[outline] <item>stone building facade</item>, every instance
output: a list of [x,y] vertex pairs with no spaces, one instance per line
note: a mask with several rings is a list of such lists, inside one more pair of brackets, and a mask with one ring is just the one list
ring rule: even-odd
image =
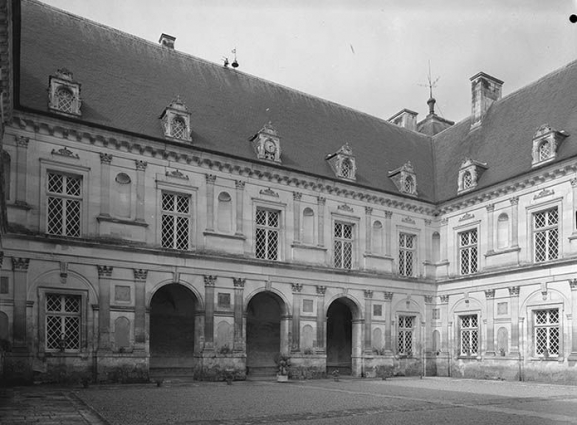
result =
[[175,50],[175,38],[164,34],[156,45],[30,0],[2,2],[0,21],[6,35],[0,45],[11,66],[3,68],[2,92],[6,103],[2,143],[6,228],[1,240],[3,256],[0,285],[0,331],[4,379],[51,381],[74,379],[129,382],[165,374],[189,374],[201,379],[222,379],[227,372],[242,380],[248,375],[275,375],[278,355],[290,356],[292,379],[321,377],[335,370],[361,377],[401,374],[577,382],[577,144],[572,136],[577,130],[576,62],[502,99],[502,82],[482,72],[472,78],[472,116],[457,124],[437,116],[431,98],[429,115],[417,124],[416,113],[405,109],[387,122],[244,74],[235,69],[205,62]]

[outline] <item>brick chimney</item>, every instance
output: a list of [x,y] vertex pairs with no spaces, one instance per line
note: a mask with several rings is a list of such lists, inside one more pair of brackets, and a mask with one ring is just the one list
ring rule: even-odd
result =
[[482,72],[479,73],[470,78],[472,94],[472,107],[471,130],[481,125],[484,116],[487,111],[494,101],[498,101],[501,97],[501,92],[503,81],[497,79],[489,75]]
[[160,37],[159,42],[161,45],[170,49],[174,49],[174,48],[176,37],[174,37],[164,33],[162,33]]
[[403,109],[388,120],[390,122],[401,127],[403,127],[413,131],[417,131],[417,117],[418,113],[407,109]]

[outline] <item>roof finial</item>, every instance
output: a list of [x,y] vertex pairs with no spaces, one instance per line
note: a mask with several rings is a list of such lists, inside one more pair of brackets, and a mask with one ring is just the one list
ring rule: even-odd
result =
[[428,68],[427,84],[420,84],[421,86],[428,87],[429,89],[429,98],[427,102],[429,106],[429,115],[431,115],[435,114],[434,110],[434,106],[436,102],[436,101],[433,96],[433,88],[435,88],[437,83],[440,78],[441,77],[437,77],[433,82],[432,78],[430,60],[429,60],[428,64],[429,70]]

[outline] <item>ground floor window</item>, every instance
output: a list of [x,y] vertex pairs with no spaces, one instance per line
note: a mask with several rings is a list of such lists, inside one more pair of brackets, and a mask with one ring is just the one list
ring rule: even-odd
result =
[[542,310],[534,310],[534,327],[535,355],[541,357],[558,356],[560,352],[560,320],[559,309],[546,309]]
[[413,316],[399,316],[398,331],[398,354],[405,355],[411,355],[413,352],[413,337],[415,317]]
[[45,314],[46,350],[53,351],[77,351],[80,349],[81,335],[81,316],[82,312],[81,303],[82,297],[78,295],[47,293],[45,300]]
[[466,315],[459,317],[460,329],[459,328],[460,336],[460,355],[464,356],[477,355],[479,351],[479,338],[478,315]]

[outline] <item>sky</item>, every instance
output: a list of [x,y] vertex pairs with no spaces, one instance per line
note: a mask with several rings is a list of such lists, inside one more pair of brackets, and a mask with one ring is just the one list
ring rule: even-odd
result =
[[429,96],[428,80],[430,67],[437,115],[457,122],[469,116],[471,109],[470,77],[482,71],[503,81],[503,97],[577,59],[577,23],[570,23],[569,16],[577,13],[577,0],[264,0],[43,0],[48,4],[156,43],[162,32],[176,37],[175,49],[220,65],[227,56],[232,63],[235,48],[239,71],[386,119],[405,108],[418,112],[420,121],[428,114],[427,100]]

